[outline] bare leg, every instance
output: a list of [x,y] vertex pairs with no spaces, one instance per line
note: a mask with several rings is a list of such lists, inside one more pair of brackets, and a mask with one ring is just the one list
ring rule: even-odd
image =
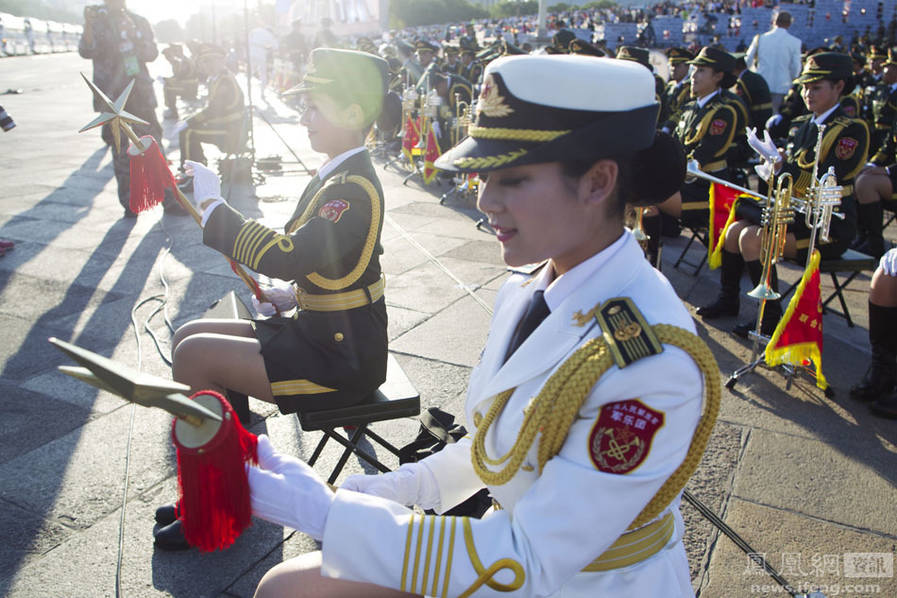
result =
[[229,389],[273,403],[273,397],[259,342],[253,338],[204,332],[190,335],[179,342],[174,351],[172,370],[174,379],[190,386],[193,391],[208,389],[223,392]]
[[369,584],[322,577],[320,570],[322,562],[322,556],[320,551],[304,554],[279,564],[267,572],[260,582],[254,598],[356,598],[362,596],[366,598],[405,598],[417,595]]
[[194,334],[207,333],[212,333],[251,338],[255,338],[254,330],[248,321],[244,320],[226,319],[217,319],[212,318],[193,320],[183,325],[176,330],[172,338],[171,345],[173,355],[178,345],[187,337]]
[[897,277],[889,276],[880,268],[877,268],[873,275],[870,288],[869,299],[870,302],[883,307],[897,307]]
[[893,191],[893,187],[892,182],[882,167],[865,171],[857,178],[855,188],[857,202],[864,204],[869,204],[877,202],[883,199],[889,199]]

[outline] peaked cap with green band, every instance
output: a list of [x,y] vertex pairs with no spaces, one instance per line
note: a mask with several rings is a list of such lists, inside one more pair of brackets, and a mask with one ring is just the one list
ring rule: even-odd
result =
[[616,59],[631,61],[639,63],[653,72],[653,68],[649,61],[650,54],[648,49],[631,46],[622,46],[618,49]]
[[326,48],[317,48],[312,51],[308,67],[304,78],[298,85],[287,91],[284,95],[292,95],[309,93],[326,95],[336,100],[343,105],[357,104],[361,107],[366,124],[370,124],[379,116],[387,87],[389,67],[387,62],[378,56],[360,51]]
[[794,82],[802,84],[812,83],[823,80],[838,81],[843,79],[845,86],[842,95],[848,95],[855,86],[855,79],[853,75],[853,61],[849,55],[835,52],[822,52],[811,56],[806,60],[802,73]]
[[736,83],[737,77],[732,72],[736,67],[736,61],[735,57],[726,51],[721,49],[709,46],[705,46],[700,51],[698,55],[687,63],[697,66],[709,66],[716,72],[722,72],[724,75],[720,83],[721,89],[727,89]]

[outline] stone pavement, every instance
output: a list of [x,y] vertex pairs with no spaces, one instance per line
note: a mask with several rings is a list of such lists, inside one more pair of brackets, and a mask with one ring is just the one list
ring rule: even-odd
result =
[[[193,220],[152,211],[135,220],[121,220],[109,155],[96,132],[76,133],[92,117],[89,92],[77,73],[90,65],[71,54],[0,60],[6,87],[23,87],[24,95],[2,97],[2,103],[20,126],[0,139],[0,237],[15,240],[16,248],[0,260],[0,439],[0,595],[86,597],[114,595],[123,499],[126,495],[120,585],[124,596],[250,596],[262,574],[277,562],[316,547],[307,536],[258,521],[227,551],[212,554],[159,552],[152,547],[153,510],[174,497],[176,475],[167,414],[129,405],[59,374],[55,368],[67,360],[45,341],[55,335],[153,374],[171,375],[143,326],[147,319],[166,354],[170,335],[159,306],[175,326],[201,315],[212,302],[234,288],[248,302],[248,294],[221,256],[203,246]],[[897,536],[895,501],[897,423],[872,418],[864,406],[850,402],[846,390],[862,375],[868,357],[865,306],[868,277],[862,276],[846,294],[858,326],[849,329],[839,317],[826,316],[825,372],[837,392],[831,400],[802,377],[788,390],[779,372],[760,371],[723,394],[722,410],[706,457],[688,487],[793,582],[844,596],[897,596],[894,577],[855,577],[857,560],[844,553],[882,553],[883,562],[892,564]],[[401,172],[380,169],[388,213],[383,235],[391,349],[421,393],[422,404],[461,414],[467,378],[484,342],[492,301],[507,275],[493,237],[475,227],[477,211],[459,199],[439,205],[440,190],[424,190],[414,181],[403,187]],[[683,505],[694,587],[704,598],[762,595],[774,592],[771,579],[750,569],[747,558],[688,505]],[[283,222],[308,178],[295,164],[254,189],[234,185],[229,199],[243,211],[276,225]],[[253,400],[253,432],[267,432],[280,450],[307,458],[319,438],[268,405]],[[719,276],[705,270],[696,277],[671,267],[685,237],[667,244],[664,271],[690,309],[714,297]],[[323,161],[309,149],[295,113],[277,102],[259,104],[260,111],[311,169]],[[750,358],[750,346],[725,332],[731,321],[710,327],[699,320],[698,328],[714,352],[725,375]],[[259,115],[254,121],[258,156],[291,155]],[[399,446],[415,436],[414,420],[377,424],[374,429]],[[339,451],[331,446],[317,468],[327,473]],[[788,266],[781,278],[796,281],[801,270]],[[352,459],[345,473],[362,472],[361,464]]]

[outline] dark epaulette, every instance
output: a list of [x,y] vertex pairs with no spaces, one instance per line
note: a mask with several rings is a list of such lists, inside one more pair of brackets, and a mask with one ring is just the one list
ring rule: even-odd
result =
[[661,353],[664,349],[652,327],[647,322],[632,300],[627,297],[617,297],[604,302],[599,309],[595,310],[594,315],[602,330],[603,338],[612,354],[616,365],[621,369],[640,359]]
[[845,127],[855,124],[856,121],[860,119],[856,118],[852,118],[846,115],[842,115],[835,118],[832,122],[833,125],[841,125]]
[[813,113],[808,113],[793,118],[791,122],[792,126],[797,123],[801,123],[809,120],[813,117]]

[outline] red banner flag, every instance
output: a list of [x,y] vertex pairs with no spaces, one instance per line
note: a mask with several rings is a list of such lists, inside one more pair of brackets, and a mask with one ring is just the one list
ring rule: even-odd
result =
[[708,243],[708,261],[710,269],[717,269],[721,264],[721,253],[724,243],[726,230],[734,221],[738,199],[749,196],[719,183],[712,182],[709,191],[709,203],[710,209]]
[[419,118],[415,120],[408,116],[405,123],[402,145],[402,151],[408,161],[412,161],[413,150],[420,140],[419,126],[420,124]]
[[819,265],[820,255],[818,251],[814,250],[809,264],[786,310],[765,350],[765,360],[768,366],[772,367],[783,364],[804,365],[814,364],[816,373],[816,385],[823,390],[828,386],[822,371],[821,358],[823,343],[822,308]]
[[427,131],[427,139],[424,160],[423,180],[424,184],[430,184],[435,177],[437,170],[434,165],[435,161],[439,158],[441,152],[431,123]]

